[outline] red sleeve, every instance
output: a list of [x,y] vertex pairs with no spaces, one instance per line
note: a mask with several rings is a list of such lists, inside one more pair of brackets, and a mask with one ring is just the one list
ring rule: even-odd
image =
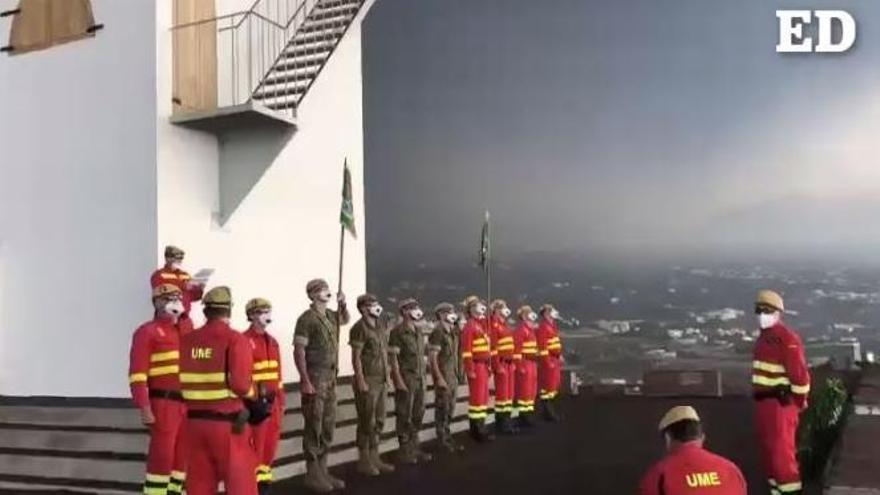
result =
[[783,349],[786,372],[791,383],[791,389],[795,403],[801,407],[805,407],[809,393],[810,387],[810,376],[805,357],[803,345],[799,337],[795,334],[791,333],[789,338],[785,343],[785,348]]
[[229,388],[237,395],[243,397],[252,394],[253,357],[250,345],[245,337],[235,332],[229,347]]
[[469,323],[462,329],[461,340],[461,355],[466,373],[473,374],[472,344],[474,333],[471,324]]
[[651,468],[644,476],[641,481],[639,491],[639,495],[659,495],[662,493],[660,489],[661,477],[661,465],[658,463]]
[[155,270],[151,276],[150,279],[150,283],[151,289],[155,288],[163,283],[163,279],[161,277],[161,270]]
[[149,393],[147,384],[152,344],[152,326],[141,326],[134,333],[130,350],[129,378],[131,394],[135,404],[139,409],[149,405]]
[[748,488],[747,483],[740,469],[735,464],[731,463],[731,467],[733,478],[736,480],[739,490],[735,495],[748,495]]
[[546,323],[542,322],[538,327],[536,332],[536,336],[538,355],[541,362],[545,363],[549,361],[549,353],[547,345],[548,337],[548,333]]

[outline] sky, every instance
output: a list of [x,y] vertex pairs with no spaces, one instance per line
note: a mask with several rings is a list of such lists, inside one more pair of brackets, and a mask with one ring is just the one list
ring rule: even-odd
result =
[[[483,210],[491,210],[495,251],[510,257],[540,252],[623,253],[643,257],[664,254],[704,253],[721,258],[734,253],[869,259],[880,251],[880,4],[872,0],[811,1],[721,0],[449,0],[437,1],[381,0],[375,4],[364,25],[365,196],[368,257],[381,264],[400,259],[460,260],[475,257]],[[776,8],[841,8],[854,16],[859,27],[856,45],[846,54],[778,54]]]

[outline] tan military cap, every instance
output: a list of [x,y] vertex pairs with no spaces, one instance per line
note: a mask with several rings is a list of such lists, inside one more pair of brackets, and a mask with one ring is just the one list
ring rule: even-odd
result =
[[548,303],[541,306],[540,311],[541,315],[551,311],[556,308],[551,304]]
[[225,308],[231,308],[232,304],[231,291],[227,286],[219,286],[211,289],[205,294],[202,300],[205,307]]
[[778,293],[771,290],[762,290],[758,292],[756,300],[756,305],[763,305],[771,307],[779,311],[784,311],[784,305],[783,298]]
[[517,309],[517,317],[521,319],[525,319],[527,315],[533,311],[532,307],[529,305],[524,305]]
[[470,307],[482,301],[481,300],[478,295],[471,295],[467,297],[466,297],[462,303],[462,306],[467,309],[470,309]]
[[165,258],[174,259],[181,259],[184,257],[185,253],[181,248],[171,245],[165,246],[164,255]]
[[456,311],[452,304],[445,302],[441,302],[434,307],[434,314],[439,315],[442,313],[448,313]]
[[666,413],[661,420],[658,426],[658,431],[663,431],[668,427],[678,422],[686,420],[701,421],[695,409],[690,406],[675,406]]
[[375,295],[367,293],[360,296],[356,299],[356,307],[360,308],[380,302]]
[[316,292],[325,288],[329,288],[329,284],[323,279],[318,278],[309,281],[306,286],[306,291],[307,295],[311,295]]
[[245,309],[246,315],[259,310],[271,310],[272,306],[270,302],[266,299],[262,298],[254,298],[247,302]]
[[176,285],[170,284],[161,284],[152,289],[152,298],[154,299],[170,295],[181,295],[181,290]]
[[507,306],[507,302],[502,299],[496,299],[491,302],[490,307],[492,310],[496,310]]
[[399,302],[398,306],[398,310],[402,312],[408,309],[410,309],[419,305],[418,301],[414,298],[405,298]]

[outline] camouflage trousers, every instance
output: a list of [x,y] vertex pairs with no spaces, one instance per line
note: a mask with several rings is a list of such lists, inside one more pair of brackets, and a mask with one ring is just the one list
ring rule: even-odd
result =
[[446,390],[435,388],[435,427],[438,441],[445,443],[451,441],[451,424],[453,419],[456,402],[458,383],[456,379],[447,377],[446,381],[448,386]]
[[423,377],[413,376],[403,376],[407,391],[395,391],[396,433],[401,446],[418,443],[418,434],[421,428],[425,411],[424,397],[425,393],[425,385]]
[[306,460],[310,462],[317,461],[326,456],[333,442],[334,432],[336,424],[336,379],[335,374],[330,376],[319,374],[312,376],[310,372],[310,378],[316,391],[315,395],[302,395],[302,411],[304,419],[303,450]]
[[384,381],[373,381],[367,380],[368,388],[366,392],[358,391],[355,384],[355,402],[358,420],[357,427],[357,449],[376,449],[379,445],[380,437],[384,427],[386,412],[386,386]]

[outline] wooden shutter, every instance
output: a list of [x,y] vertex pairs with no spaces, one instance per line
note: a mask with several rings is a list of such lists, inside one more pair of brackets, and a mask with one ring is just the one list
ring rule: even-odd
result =
[[13,17],[9,44],[12,48],[11,54],[19,54],[48,48],[54,45],[95,36],[90,30],[95,24],[90,1],[86,0],[20,0],[18,7],[19,12]]
[[216,17],[214,0],[174,0],[173,23],[176,28],[172,31],[173,55],[173,114],[215,109],[217,106],[217,22],[209,22],[187,25]]

